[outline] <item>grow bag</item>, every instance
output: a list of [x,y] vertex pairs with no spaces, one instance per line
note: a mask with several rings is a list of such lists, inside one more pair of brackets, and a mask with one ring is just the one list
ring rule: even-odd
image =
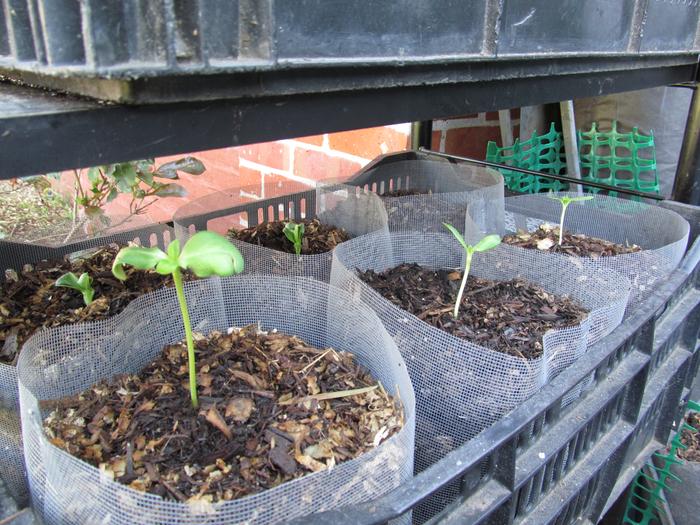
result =
[[96,469],[50,444],[42,429],[42,401],[78,393],[101,379],[108,379],[118,373],[135,373],[161,352],[165,344],[181,340],[184,335],[175,290],[167,289],[145,295],[132,302],[120,315],[103,321],[68,326],[42,332],[27,341],[18,365],[23,437],[26,444],[25,455],[34,509],[47,524],[62,523],[160,524],[165,523],[276,523],[324,510],[373,499],[397,487],[412,475],[415,414],[413,391],[405,365],[394,343],[374,313],[365,305],[353,302],[343,293],[311,279],[248,275],[221,279],[216,278],[186,283],[186,294],[194,330],[202,333],[255,323],[267,330],[274,329],[300,337],[311,345],[350,351],[388,391],[402,400],[405,416],[404,428],[370,452],[326,470],[307,475],[262,492],[231,501],[202,505],[166,501],[157,496],[137,491],[115,482]]
[[[564,230],[604,239],[620,244],[636,244],[642,248],[640,252],[595,258],[586,258],[586,262],[597,268],[616,271],[628,278],[632,286],[629,306],[634,307],[651,293],[661,280],[668,276],[678,265],[685,251],[689,233],[689,223],[675,212],[658,206],[600,195],[596,195],[594,199],[570,204],[566,212]],[[543,223],[559,224],[561,209],[560,203],[544,194],[533,194],[506,198],[505,228],[501,233],[515,233],[519,230],[534,231]],[[537,255],[541,265],[557,265],[566,255],[536,250],[527,250]],[[515,258],[526,249],[508,246]],[[576,196],[576,193],[556,193],[557,198],[564,195]],[[575,262],[585,258],[572,258]]]
[[508,258],[500,248],[475,255],[470,275],[495,280],[508,280],[518,277],[535,284],[556,295],[567,295],[589,310],[589,314],[579,325],[547,332],[543,339],[543,353],[539,358],[527,360],[491,350],[452,335],[426,323],[385,299],[357,276],[356,271],[370,269],[380,272],[403,263],[415,263],[434,269],[463,268],[464,250],[450,234],[395,233],[390,236],[375,234],[345,243],[335,250],[331,283],[365,302],[376,312],[395,341],[407,364],[416,393],[418,418],[416,441],[416,468],[420,471],[479,433],[533,394],[586,351],[587,346],[605,336],[621,322],[629,292],[629,282],[616,273],[573,265],[565,259],[551,266],[542,266],[535,254],[524,253],[517,258]]
[[[387,210],[389,231],[402,231],[444,232],[443,222],[450,223],[460,230],[476,230],[484,234],[502,230],[504,208],[503,204],[504,194],[503,177],[494,169],[460,163],[418,152],[401,152],[380,157],[367,166],[348,182],[379,194]],[[410,195],[396,196],[405,193]]]
[[[110,231],[110,235],[87,237],[83,235],[81,239],[64,245],[57,245],[51,240],[63,239],[67,232],[63,232],[50,239],[44,244],[27,244],[19,242],[0,241],[0,266],[7,279],[11,272],[18,274],[25,264],[34,264],[40,261],[54,261],[61,260],[65,257],[73,257],[84,251],[115,243],[120,244],[136,241],[143,245],[166,245],[174,235],[171,229],[164,225],[154,224],[134,230],[125,230],[126,226],[142,225],[145,221],[138,216],[126,221],[119,218],[113,220],[122,224],[118,231]],[[19,404],[17,381],[17,370],[15,366],[0,362],[0,450],[4,458],[0,463],[0,474],[13,497],[21,504],[26,504],[28,496],[22,452],[20,423],[18,414]],[[19,349],[16,337],[10,336],[4,340],[2,351],[8,355],[14,355]]]
[[[256,202],[251,200],[252,188],[238,188],[213,194],[182,206],[175,214],[174,219],[176,236],[183,242],[195,232],[209,229],[225,235],[232,228],[238,230],[269,222],[318,218],[324,224],[344,229],[352,238],[376,231],[387,231],[387,216],[383,204],[375,194],[363,191],[356,187],[336,184],[321,185],[314,189],[300,184],[291,184],[284,187],[289,194]],[[279,251],[236,239],[231,239],[246,260],[245,274],[257,274],[310,277],[325,282],[329,282],[332,259],[332,251],[313,255],[298,255]]]

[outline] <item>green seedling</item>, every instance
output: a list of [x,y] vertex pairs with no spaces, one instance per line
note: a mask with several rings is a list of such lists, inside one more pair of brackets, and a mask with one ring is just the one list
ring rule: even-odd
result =
[[295,252],[298,257],[301,253],[302,245],[302,240],[305,230],[304,224],[300,224],[289,222],[284,226],[283,232],[287,238],[293,243]]
[[94,297],[94,290],[92,286],[92,278],[86,273],[82,273],[79,278],[72,272],[68,272],[60,277],[55,283],[55,286],[71,288],[82,293],[83,299],[86,306],[90,305]]
[[160,274],[165,275],[172,274],[184,326],[188,357],[189,385],[192,404],[195,410],[198,406],[197,385],[193,336],[183,284],[182,270],[190,269],[197,277],[222,276],[229,276],[243,271],[244,263],[242,255],[225,237],[210,231],[203,231],[195,234],[187,241],[181,251],[179,239],[168,244],[167,253],[155,247],[151,248],[132,246],[121,249],[113,262],[112,273],[119,279],[124,281],[127,277],[122,266],[126,264],[141,270],[153,269]]
[[558,243],[561,247],[563,241],[564,223],[565,215],[567,208],[571,203],[576,202],[581,202],[594,199],[594,196],[590,196],[568,197],[570,196],[557,197],[550,192],[548,197],[561,203],[562,209],[560,218],[559,231],[559,239]]
[[466,254],[466,259],[464,272],[461,284],[458,293],[453,313],[454,317],[457,318],[468,276],[474,252],[484,252],[493,249],[502,242],[500,236],[494,234],[485,236],[474,246],[467,244],[464,238],[458,230],[453,225],[446,223],[442,223],[454,236],[464,249]]

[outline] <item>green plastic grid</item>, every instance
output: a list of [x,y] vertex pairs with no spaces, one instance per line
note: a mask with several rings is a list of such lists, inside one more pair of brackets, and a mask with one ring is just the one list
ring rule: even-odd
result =
[[[659,194],[660,190],[658,175],[656,168],[655,147],[653,132],[649,136],[641,134],[636,126],[630,133],[620,133],[617,128],[617,121],[613,121],[611,131],[598,131],[597,124],[593,122],[590,131],[577,131],[580,162],[583,180],[599,182],[612,186]],[[550,123],[550,130],[546,134],[539,136],[534,133],[529,140],[521,142],[517,139],[513,146],[500,148],[491,140],[487,145],[486,160],[554,174],[566,174],[566,158],[562,133],[556,131],[554,123]],[[504,177],[506,187],[513,191],[523,193],[535,193],[568,189],[568,184],[530,175],[525,175],[503,169],[501,172]],[[584,187],[584,191],[591,193],[606,191],[596,188]],[[617,197],[619,192],[609,191],[609,195]],[[633,197],[638,201],[640,197]]]
[[[556,131],[554,123],[551,123],[549,132],[542,135],[533,134],[530,139],[521,142],[517,138],[512,146],[500,148],[495,142],[491,141],[487,144],[487,151],[486,160],[528,169],[554,174],[564,174],[566,170],[566,159],[563,144],[562,134]],[[562,191],[568,189],[568,184],[532,175],[525,175],[508,170],[500,170],[504,178],[504,182],[507,188],[513,191],[524,193],[535,193],[551,191]]]
[[[577,131],[582,180],[607,184],[612,186],[658,194],[660,190],[655,154],[655,145],[653,133],[643,136],[635,126],[630,133],[620,133],[617,128],[617,121],[612,121],[612,130],[605,132],[598,130],[595,121],[592,125],[590,131]],[[585,187],[586,192],[595,193],[605,191],[597,188]],[[609,196],[618,197],[618,192],[610,191]]]
[[[685,463],[677,455],[677,450],[687,448],[681,441],[682,430],[689,430],[695,432],[695,428],[687,424],[684,417],[683,421],[671,442],[668,453],[663,454],[657,451],[654,455],[664,466],[658,466],[651,460],[647,466],[655,472],[655,477],[647,475],[642,468],[632,483],[622,523],[624,525],[649,525],[661,522],[657,514],[657,508],[665,502],[662,495],[663,490],[671,491],[672,487],[667,483],[672,480],[682,484],[682,480],[671,472],[671,465]],[[700,403],[689,401],[687,407],[687,411],[700,412]]]

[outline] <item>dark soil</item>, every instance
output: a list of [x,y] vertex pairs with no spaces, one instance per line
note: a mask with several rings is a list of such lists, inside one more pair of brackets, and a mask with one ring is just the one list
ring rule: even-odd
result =
[[458,320],[453,317],[454,304],[462,276],[461,272],[428,269],[415,264],[403,264],[378,275],[372,269],[359,274],[360,278],[388,300],[422,320],[453,335],[497,351],[516,356],[531,359],[539,357],[543,350],[542,337],[548,330],[576,325],[584,319],[588,312],[568,298],[555,296],[536,286],[521,280],[502,281],[492,281],[469,276],[463,297]]
[[[288,221],[263,222],[257,226],[239,230],[231,229],[228,233],[229,238],[283,252],[294,254],[294,244],[284,235],[283,230]],[[305,231],[302,238],[302,255],[311,255],[320,254],[332,251],[337,245],[350,239],[350,235],[343,229],[330,225],[323,224],[317,219],[300,221],[305,225]]]
[[601,239],[580,234],[573,234],[564,230],[562,246],[558,245],[559,235],[559,227],[548,224],[543,224],[533,232],[520,232],[503,237],[501,242],[527,249],[536,249],[553,253],[561,253],[574,256],[596,258],[637,252],[641,251],[641,247],[634,245],[627,246]]
[[[43,261],[34,265],[27,265],[19,274],[0,283],[0,362],[14,365],[18,356],[17,349],[38,329],[102,319],[118,314],[134,299],[144,294],[171,284],[171,278],[152,271],[147,272],[126,268],[128,279],[122,283],[112,275],[111,267],[119,247],[115,245],[102,248],[88,257],[61,261]],[[94,300],[89,306],[85,306],[80,292],[67,288],[53,286],[56,280],[70,270],[78,276],[86,271],[93,279]],[[17,344],[4,348],[7,339],[17,335]]]
[[[122,376],[97,384],[76,397],[42,403],[53,412],[45,419],[44,429],[53,444],[93,465],[129,487],[179,501],[210,501],[229,500],[252,494],[361,455],[400,430],[405,420],[399,399],[391,397],[347,352],[313,348],[295,336],[260,332],[253,325],[227,335],[218,332],[196,337],[196,345],[200,409],[192,409],[188,388],[186,346],[182,343],[168,345],[159,357],[137,375]],[[323,394],[363,388],[370,387],[363,393],[332,398]]]
[[700,414],[693,412],[688,415],[686,419],[686,423],[696,429],[695,432],[685,428],[681,432],[681,442],[688,447],[684,450],[678,449],[678,455],[679,457],[685,460],[693,462],[700,462]]

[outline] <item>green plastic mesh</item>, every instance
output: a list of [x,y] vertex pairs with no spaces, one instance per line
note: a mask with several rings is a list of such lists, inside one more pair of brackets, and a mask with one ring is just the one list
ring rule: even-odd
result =
[[[659,180],[656,165],[654,135],[642,135],[636,127],[630,133],[620,133],[617,128],[617,121],[613,121],[611,131],[600,131],[594,122],[589,131],[577,131],[582,180],[603,183],[612,186],[659,194],[660,190]],[[562,134],[556,131],[552,122],[549,131],[542,135],[533,134],[529,140],[522,142],[516,140],[513,146],[500,148],[494,141],[488,142],[486,160],[554,174],[566,174],[567,170],[565,151]],[[535,193],[568,189],[568,184],[531,175],[526,175],[503,169],[502,173],[507,189],[522,193]],[[584,187],[585,191],[592,193],[606,192],[598,188]],[[609,191],[610,196],[617,197],[619,192]]]
[[[652,476],[645,473],[642,468],[632,483],[626,506],[623,525],[648,525],[661,523],[656,510],[664,502],[663,491],[673,491],[669,481],[673,480],[677,483],[682,483],[681,479],[671,472],[672,465],[685,463],[677,455],[677,450],[687,448],[681,441],[681,435],[683,430],[697,431],[693,427],[685,423],[685,417],[669,446],[668,452],[662,453],[657,451],[654,455],[657,462],[649,461],[647,465],[656,475]],[[691,411],[700,411],[700,404],[689,400],[687,408]]]
[[[517,139],[512,146],[500,148],[495,142],[491,141],[487,144],[487,161],[500,163],[522,168],[554,174],[564,174],[566,170],[566,160],[562,136],[555,128],[554,123],[552,123],[548,132],[542,135],[533,134],[530,139],[522,142]],[[507,188],[513,191],[524,193],[536,193],[550,191],[559,191],[568,189],[568,184],[538,176],[522,174],[504,169],[500,170]]]
[[[592,124],[590,131],[578,131],[578,142],[582,180],[607,184],[612,186],[658,194],[660,190],[658,174],[656,168],[655,148],[653,132],[648,135],[642,135],[636,127],[629,133],[620,133],[617,129],[617,122],[613,120],[611,131],[605,132],[597,130],[596,122]],[[604,191],[597,188],[586,187],[586,191],[593,193]],[[617,196],[617,192],[609,191],[609,196]]]

